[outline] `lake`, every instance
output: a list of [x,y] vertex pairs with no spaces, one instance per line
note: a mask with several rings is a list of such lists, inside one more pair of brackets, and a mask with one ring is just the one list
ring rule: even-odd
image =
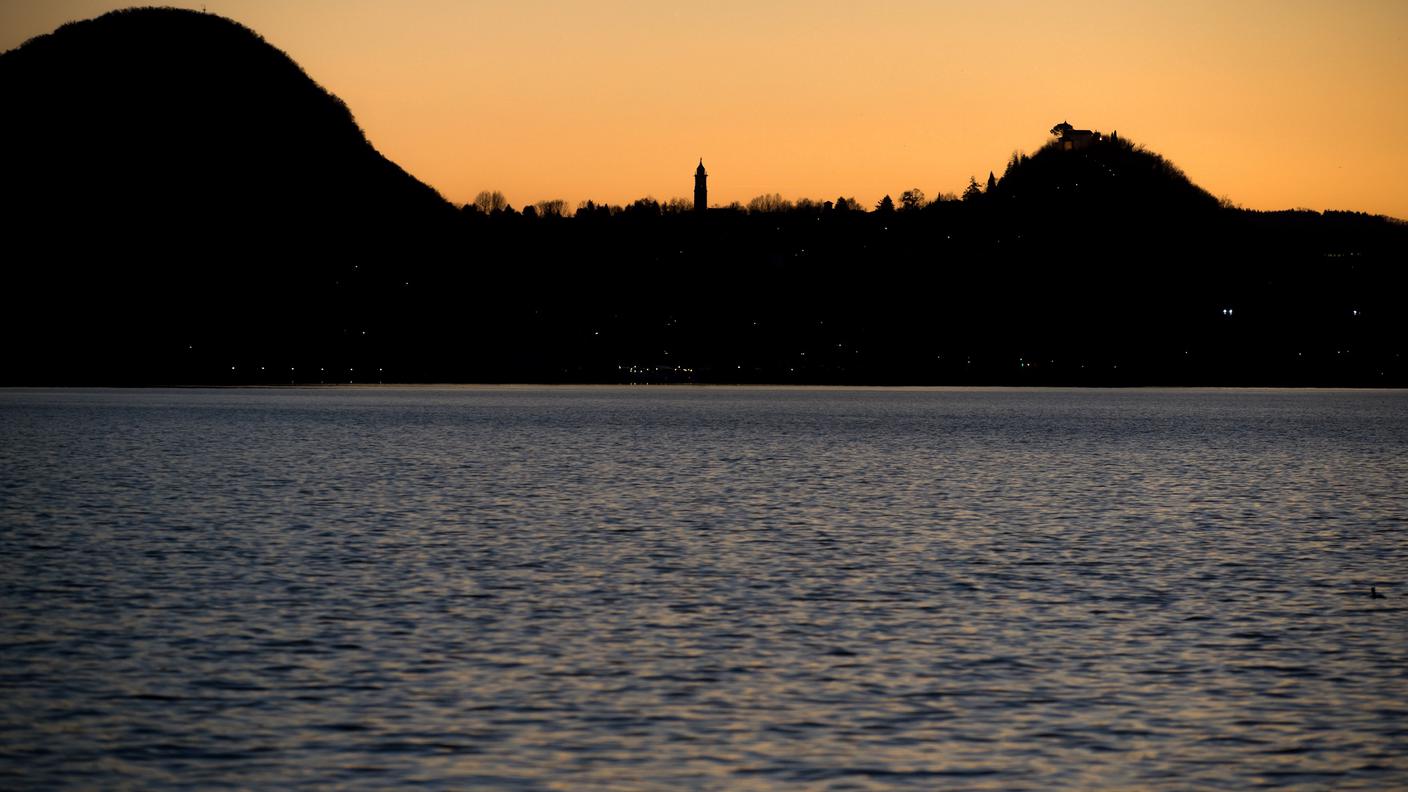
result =
[[469,387],[222,390],[0,390],[0,788],[99,788],[862,789],[1383,789],[1408,787],[1408,399],[1402,391],[1065,390]]

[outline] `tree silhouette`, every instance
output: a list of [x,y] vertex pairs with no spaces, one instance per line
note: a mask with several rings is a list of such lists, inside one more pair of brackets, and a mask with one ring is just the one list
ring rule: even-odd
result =
[[562,199],[551,199],[537,202],[535,206],[538,215],[542,217],[564,217],[567,213],[567,208],[566,201]]
[[777,193],[756,196],[748,202],[747,207],[748,212],[767,213],[785,211],[792,209],[792,204],[784,199]]
[[508,207],[508,203],[503,193],[497,190],[493,191],[484,190],[478,193],[472,204],[485,214],[489,214],[498,211],[503,211]]
[[876,211],[882,213],[892,213],[895,209],[894,203],[890,195],[886,194],[877,204],[875,208]]
[[916,187],[903,192],[901,198],[901,205],[904,210],[909,211],[917,210],[922,208],[926,205],[925,194],[922,190]]
[[970,177],[970,183],[964,191],[962,195],[962,200],[971,202],[979,199],[982,195],[982,190],[977,182],[975,177]]
[[1027,159],[1026,155],[1018,151],[1014,151],[1006,164],[1004,172],[1004,178],[1024,163]]
[[657,217],[661,215],[661,206],[659,202],[652,197],[647,196],[636,200],[626,207],[626,212],[635,216],[650,216]]

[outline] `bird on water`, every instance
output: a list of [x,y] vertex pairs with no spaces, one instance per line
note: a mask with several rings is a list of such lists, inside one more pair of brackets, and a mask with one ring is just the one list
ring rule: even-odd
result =
[[1376,587],[1371,586],[1370,599],[1381,599],[1385,598],[1385,595],[1377,592]]

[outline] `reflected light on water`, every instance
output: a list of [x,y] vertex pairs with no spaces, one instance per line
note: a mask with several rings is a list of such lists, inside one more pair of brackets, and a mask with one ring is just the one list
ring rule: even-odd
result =
[[41,786],[385,787],[418,784],[514,789],[966,788],[975,789],[1391,788],[1408,784],[1408,707],[1404,707],[1408,396],[1392,392],[470,389],[0,392],[0,658],[0,778]]

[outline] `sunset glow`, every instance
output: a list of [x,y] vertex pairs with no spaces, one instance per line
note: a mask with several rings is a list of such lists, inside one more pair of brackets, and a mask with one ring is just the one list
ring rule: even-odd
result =
[[[1408,4],[1394,0],[1133,3],[1098,0],[1073,4],[1008,0],[988,3],[898,2],[876,6],[834,2],[498,2],[326,0],[209,0],[174,4],[225,15],[250,27],[299,62],[314,79],[347,102],[370,139],[384,154],[455,202],[469,202],[480,189],[502,190],[514,205],[555,198],[623,203],[642,196],[689,197],[698,158],[709,168],[710,203],[744,202],[763,192],[820,199],[855,196],[868,204],[915,186],[932,195],[961,192],[970,177],[999,173],[1013,150],[1034,151],[1058,120],[1127,137],[1171,159],[1203,188],[1252,209],[1340,209],[1408,216]],[[0,3],[0,48],[127,4],[94,0]]]

